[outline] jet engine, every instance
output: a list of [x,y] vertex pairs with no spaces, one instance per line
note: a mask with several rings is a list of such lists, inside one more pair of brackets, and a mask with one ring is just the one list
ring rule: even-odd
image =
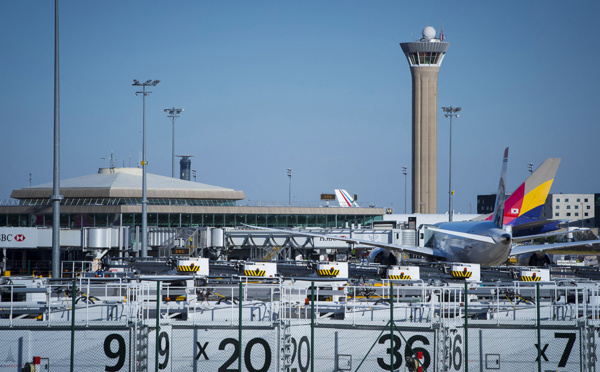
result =
[[395,255],[390,251],[383,248],[374,248],[368,256],[368,262],[376,263],[388,266],[393,265],[397,265],[398,261]]
[[518,259],[518,264],[521,266],[528,266],[543,267],[551,264],[551,260],[549,256],[543,252],[537,253],[529,253],[520,255]]

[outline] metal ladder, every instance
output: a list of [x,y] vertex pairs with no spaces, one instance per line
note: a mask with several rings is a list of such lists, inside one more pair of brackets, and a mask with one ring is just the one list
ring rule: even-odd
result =
[[134,335],[135,333],[135,345],[136,349],[135,354],[135,366],[134,370],[140,372],[148,372],[148,347],[149,349],[148,339],[149,327],[142,322],[137,322],[136,325]]
[[292,339],[291,332],[291,328],[290,319],[280,321],[280,341],[281,349],[280,358],[281,362],[280,364],[281,368],[280,371],[285,372],[289,372],[292,360],[291,360],[293,349]]
[[583,354],[582,358],[584,362],[584,369],[587,371],[594,372],[596,371],[595,367],[597,358],[596,354],[595,333],[597,329],[593,327],[588,327],[586,326],[583,333],[585,334],[583,345]]

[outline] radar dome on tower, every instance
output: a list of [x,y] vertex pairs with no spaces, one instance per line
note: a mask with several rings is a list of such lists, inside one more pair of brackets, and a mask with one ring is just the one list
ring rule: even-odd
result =
[[432,27],[430,26],[428,26],[424,28],[422,32],[423,39],[429,41],[435,38],[436,34],[436,30]]

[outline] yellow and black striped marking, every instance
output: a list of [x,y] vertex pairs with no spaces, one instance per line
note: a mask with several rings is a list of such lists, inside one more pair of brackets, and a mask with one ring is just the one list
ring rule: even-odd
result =
[[472,274],[472,272],[466,271],[452,271],[451,273],[452,277],[461,278],[471,278]]
[[246,276],[250,276],[261,277],[265,276],[265,270],[261,270],[257,268],[256,270],[244,270],[244,275]]
[[332,268],[328,270],[326,269],[321,269],[317,270],[318,275],[323,276],[335,276],[339,275],[340,271],[333,268]]
[[535,282],[540,281],[541,281],[541,277],[537,276],[533,275],[535,276],[521,276],[521,281]]
[[200,270],[200,266],[191,265],[189,266],[178,266],[178,271],[183,272],[197,272]]
[[410,280],[411,278],[411,276],[409,275],[388,275],[388,279],[401,280]]

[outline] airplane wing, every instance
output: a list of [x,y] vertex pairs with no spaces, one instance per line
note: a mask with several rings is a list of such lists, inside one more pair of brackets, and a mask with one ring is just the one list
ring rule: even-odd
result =
[[481,235],[455,231],[437,228],[429,227],[428,229],[432,231],[438,232],[446,234],[474,240],[476,240],[488,243],[495,244],[495,241],[490,237]]
[[[600,250],[595,250],[597,249],[589,250],[595,245],[600,244],[600,240],[589,240],[587,241],[580,241],[557,243],[550,244],[528,245],[520,245],[514,246],[511,250],[510,255],[519,255],[529,253],[533,253],[550,251],[557,250],[562,250],[574,247],[584,248],[585,247],[588,249],[584,251],[582,248],[580,254],[587,255],[600,255]],[[571,250],[571,253],[577,253],[577,250]]]
[[[571,234],[578,232],[586,231],[590,231],[589,230],[588,228],[580,228],[580,229],[569,231],[560,231],[541,234],[537,234],[525,236],[521,236],[517,237],[513,236],[513,241],[515,242],[519,242],[537,239],[539,239],[552,236],[557,236]],[[581,242],[585,243],[587,241],[579,241],[581,244]]]
[[287,233],[291,235],[322,238],[347,242],[348,243],[360,244],[370,246],[383,248],[397,251],[404,252],[441,259],[445,259],[446,255],[441,250],[427,247],[422,247],[406,245],[400,245],[369,241],[365,240],[341,237],[330,235],[298,231],[285,229],[267,228],[248,225],[244,225],[244,226],[255,229],[270,231],[274,231]]

